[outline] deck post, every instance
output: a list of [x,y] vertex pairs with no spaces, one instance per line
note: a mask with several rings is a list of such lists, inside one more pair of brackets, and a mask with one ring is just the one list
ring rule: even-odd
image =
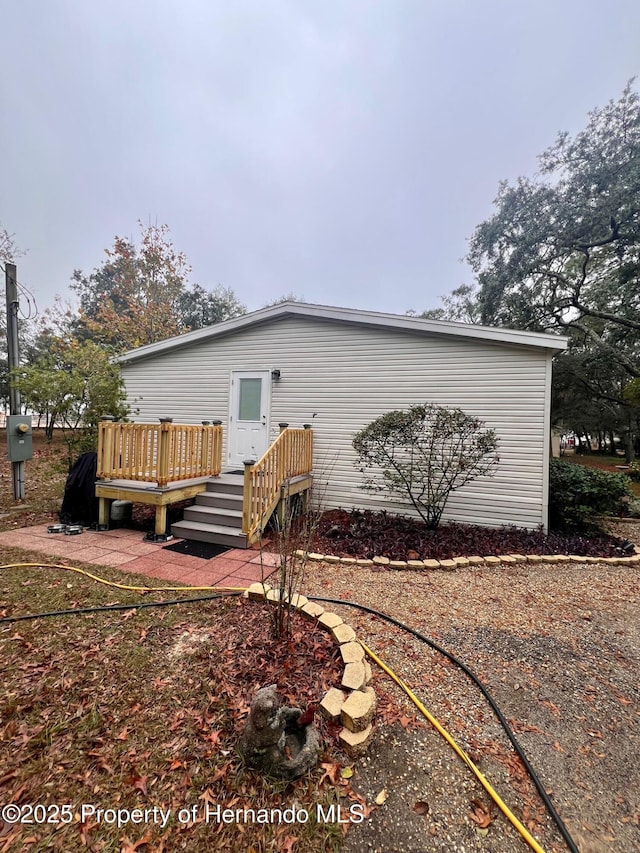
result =
[[243,506],[242,525],[242,530],[245,535],[249,535],[250,529],[252,494],[252,485],[251,474],[254,460],[246,460],[243,462],[244,466]]
[[113,416],[106,415],[101,417],[101,424],[99,429],[98,456],[98,467],[97,476],[100,477],[101,472],[110,475],[113,473],[113,443],[114,431],[110,426],[115,420]]
[[171,426],[173,419],[166,417],[160,419],[159,445],[158,452],[158,461],[157,482],[159,487],[166,486],[168,482],[169,442],[169,435]]
[[210,425],[210,421],[202,421],[203,428],[201,434],[201,447],[200,460],[201,470],[207,470],[209,451],[209,431],[205,428]]

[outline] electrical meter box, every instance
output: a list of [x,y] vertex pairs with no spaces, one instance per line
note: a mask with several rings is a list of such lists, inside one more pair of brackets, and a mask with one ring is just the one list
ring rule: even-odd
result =
[[31,416],[17,415],[9,415],[7,419],[6,429],[7,435],[8,457],[11,462],[21,462],[32,458],[32,427]]

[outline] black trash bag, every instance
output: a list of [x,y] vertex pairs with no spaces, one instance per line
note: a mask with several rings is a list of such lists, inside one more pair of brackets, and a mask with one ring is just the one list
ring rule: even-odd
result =
[[97,467],[97,452],[88,452],[79,456],[77,460],[72,467],[66,482],[62,505],[59,514],[59,521],[64,524],[81,524],[86,527],[98,523],[98,499],[95,494],[95,487]]

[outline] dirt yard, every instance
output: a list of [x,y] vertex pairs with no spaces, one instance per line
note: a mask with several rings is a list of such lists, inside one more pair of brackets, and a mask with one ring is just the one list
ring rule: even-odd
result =
[[[458,570],[454,572],[379,572],[322,564],[308,567],[303,585],[306,593],[357,601],[388,613],[425,634],[463,660],[483,680],[505,714],[581,852],[640,850],[640,691],[640,636],[638,567],[569,563]],[[406,717],[379,726],[368,758],[356,769],[353,786],[371,802],[384,790],[385,803],[375,808],[368,821],[348,831],[345,851],[488,851],[504,853],[529,849],[448,745],[430,726],[415,728],[415,706],[406,704]],[[463,673],[417,639],[352,608],[331,605],[402,678],[467,751],[500,794],[546,851],[567,849],[487,703]],[[376,685],[398,696],[399,689],[380,677]],[[638,540],[639,529],[614,532]]]

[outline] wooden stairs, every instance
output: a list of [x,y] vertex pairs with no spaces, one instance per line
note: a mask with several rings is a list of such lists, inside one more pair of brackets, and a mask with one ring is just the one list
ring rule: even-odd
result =
[[182,521],[171,524],[171,532],[175,537],[221,545],[233,548],[247,548],[247,537],[242,531],[243,503],[243,474],[223,473],[218,477],[212,478],[207,482],[206,489],[195,497],[195,505],[185,509]]

